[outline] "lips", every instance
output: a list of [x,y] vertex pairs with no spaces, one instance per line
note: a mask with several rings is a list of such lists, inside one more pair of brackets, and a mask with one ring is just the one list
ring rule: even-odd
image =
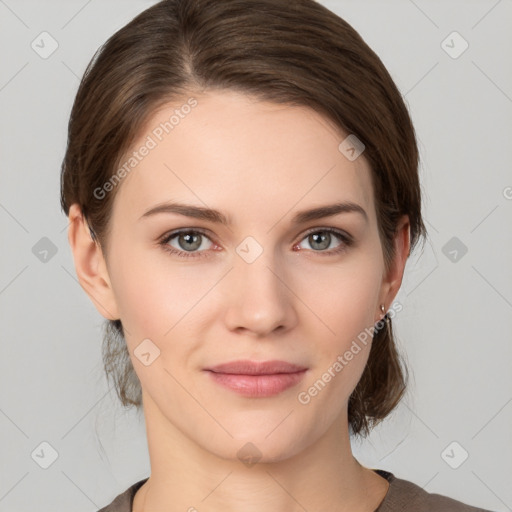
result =
[[264,361],[262,362],[246,360],[240,360],[217,365],[205,369],[217,373],[244,375],[264,375],[283,374],[300,372],[307,369],[306,367],[278,360]]
[[297,385],[304,378],[307,368],[299,365],[277,360],[260,362],[247,360],[241,360],[214,366],[204,370],[215,383],[245,397],[258,398],[271,397]]

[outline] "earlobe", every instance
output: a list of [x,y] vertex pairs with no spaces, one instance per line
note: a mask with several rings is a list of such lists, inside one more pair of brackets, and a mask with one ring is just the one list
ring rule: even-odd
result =
[[94,241],[79,206],[76,202],[69,208],[69,217],[68,240],[72,251],[77,277],[81,286],[91,299],[99,313],[104,317],[111,320],[119,319],[118,309],[111,284],[104,256],[99,243]]

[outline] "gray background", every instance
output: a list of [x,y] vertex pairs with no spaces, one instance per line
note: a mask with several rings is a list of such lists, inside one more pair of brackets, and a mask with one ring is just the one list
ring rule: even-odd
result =
[[[444,1],[326,1],[321,2],[346,19],[381,57],[406,99],[417,131],[422,157],[421,175],[429,243],[409,259],[398,299],[405,309],[394,320],[402,353],[406,355],[411,374],[410,390],[394,414],[365,441],[352,444],[356,457],[367,467],[386,469],[431,491],[496,511],[512,511],[512,376],[511,367],[512,273],[512,174],[511,170],[512,122],[512,1]],[[150,475],[143,419],[133,411],[123,411],[103,376],[101,362],[101,327],[103,320],[77,282],[66,231],[67,221],[59,206],[60,165],[65,150],[68,117],[79,79],[98,45],[153,2],[130,0],[0,1],[0,124],[1,164],[0,219],[2,236],[0,290],[1,351],[0,364],[0,511],[95,511],[136,481]],[[39,44],[39,52],[51,50],[51,41],[44,30],[59,44],[55,52],[44,59],[30,45]],[[465,40],[470,46],[460,55]]]

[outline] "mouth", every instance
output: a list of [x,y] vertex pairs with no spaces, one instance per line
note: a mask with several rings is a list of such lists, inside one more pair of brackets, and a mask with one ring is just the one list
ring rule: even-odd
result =
[[210,367],[204,369],[216,383],[237,393],[247,397],[267,397],[275,395],[298,384],[302,380],[308,368],[306,367],[278,360],[260,362],[247,360],[239,360]]

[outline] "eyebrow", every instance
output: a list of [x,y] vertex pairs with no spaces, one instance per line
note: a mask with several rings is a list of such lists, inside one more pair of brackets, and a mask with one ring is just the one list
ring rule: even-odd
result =
[[[165,213],[178,214],[184,216],[220,224],[227,226],[231,226],[231,221],[221,212],[217,210],[208,208],[173,202],[165,202],[157,205],[149,209],[141,216],[139,220],[158,214]],[[343,213],[355,212],[361,214],[367,222],[368,216],[365,210],[359,204],[349,201],[337,203],[301,211],[295,214],[291,221],[292,225],[297,225],[311,221],[333,216]]]

